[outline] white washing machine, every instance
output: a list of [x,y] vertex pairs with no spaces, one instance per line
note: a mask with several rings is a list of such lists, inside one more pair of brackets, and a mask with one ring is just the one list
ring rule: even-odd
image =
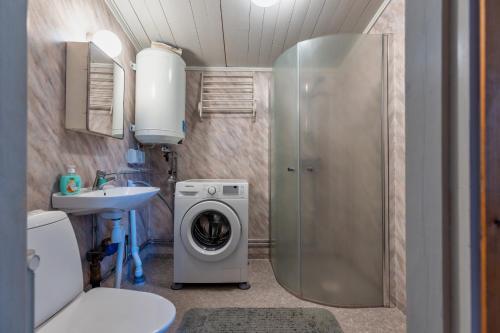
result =
[[174,221],[174,276],[172,289],[181,289],[184,283],[237,283],[242,290],[250,287],[248,280],[248,183],[244,180],[219,180],[195,179],[176,183]]

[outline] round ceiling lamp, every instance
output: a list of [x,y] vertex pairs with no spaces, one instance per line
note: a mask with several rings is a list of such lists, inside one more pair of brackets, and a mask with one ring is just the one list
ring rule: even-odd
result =
[[260,7],[264,7],[264,8],[272,6],[276,4],[280,0],[252,0],[252,2],[256,5]]
[[95,44],[109,56],[112,58],[114,58],[120,55],[122,51],[122,44],[120,40],[116,34],[108,30],[100,30],[93,34],[91,41]]

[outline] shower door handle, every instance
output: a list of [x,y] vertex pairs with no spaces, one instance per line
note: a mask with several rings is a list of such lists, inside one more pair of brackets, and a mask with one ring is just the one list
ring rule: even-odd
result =
[[287,171],[292,172],[296,171],[294,170],[296,169],[292,167],[288,167],[287,170]]
[[314,170],[314,168],[310,167],[306,167],[306,171],[311,172],[315,171]]

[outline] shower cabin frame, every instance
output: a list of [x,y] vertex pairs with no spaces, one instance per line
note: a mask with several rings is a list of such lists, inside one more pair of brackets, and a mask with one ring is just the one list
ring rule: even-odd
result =
[[[390,161],[389,146],[389,125],[388,121],[390,89],[390,79],[391,71],[389,67],[389,54],[391,42],[391,35],[380,34],[382,44],[381,49],[382,58],[381,69],[382,90],[380,103],[381,113],[381,160],[383,164],[381,168],[382,190],[382,240],[382,303],[378,306],[391,307],[391,287],[390,231],[392,222],[389,212],[389,207],[390,203],[389,196],[390,186],[389,165]],[[295,296],[305,300],[324,305],[331,306],[360,308],[372,306],[336,304],[315,300],[304,296],[302,285],[302,273],[299,276],[299,290],[293,290],[279,280],[272,253],[275,246],[275,241],[272,234],[272,207],[273,203],[271,199],[269,206],[270,226],[270,251],[271,265],[277,281],[282,287]],[[297,246],[300,252],[302,245],[303,224],[301,220],[301,208],[302,196],[300,176],[300,172],[303,167],[300,161],[301,151],[301,134],[299,129],[297,136],[298,173],[299,172],[297,188],[298,192],[298,213],[299,233],[297,239]],[[270,144],[269,155],[269,162],[273,163],[272,138],[272,128],[269,133],[269,140]],[[272,171],[269,174],[269,192],[271,198],[273,193],[272,184]],[[272,106],[271,97],[274,93],[274,84],[270,83],[269,105]],[[303,263],[302,254],[299,255],[299,272],[302,272]],[[297,112],[300,112],[300,94],[297,92]],[[297,84],[300,84],[300,70],[298,67],[296,71],[297,77]],[[297,50],[297,66],[299,66],[299,53]],[[300,115],[298,119],[300,128]],[[317,39],[324,38],[319,36]]]

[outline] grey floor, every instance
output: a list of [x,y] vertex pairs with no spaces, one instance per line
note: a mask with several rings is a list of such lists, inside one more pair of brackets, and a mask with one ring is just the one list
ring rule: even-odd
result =
[[[125,280],[121,286],[124,288],[152,292],[168,299],[176,306],[177,312],[176,320],[169,332],[175,332],[184,314],[188,309],[196,307],[200,308],[221,307],[319,307],[327,309],[335,315],[345,333],[364,333],[379,332],[384,333],[405,332],[405,316],[397,308],[374,308],[352,309],[328,307],[305,301],[294,296],[281,287],[276,281],[269,261],[264,259],[250,260],[250,275],[251,289],[244,291],[240,290],[234,286],[202,286],[188,287],[178,291],[170,290],[170,284],[172,280],[172,260],[162,257],[150,257],[144,261],[144,267],[147,283],[142,286],[135,286]],[[111,287],[113,283],[113,276],[104,282],[104,286]]]

